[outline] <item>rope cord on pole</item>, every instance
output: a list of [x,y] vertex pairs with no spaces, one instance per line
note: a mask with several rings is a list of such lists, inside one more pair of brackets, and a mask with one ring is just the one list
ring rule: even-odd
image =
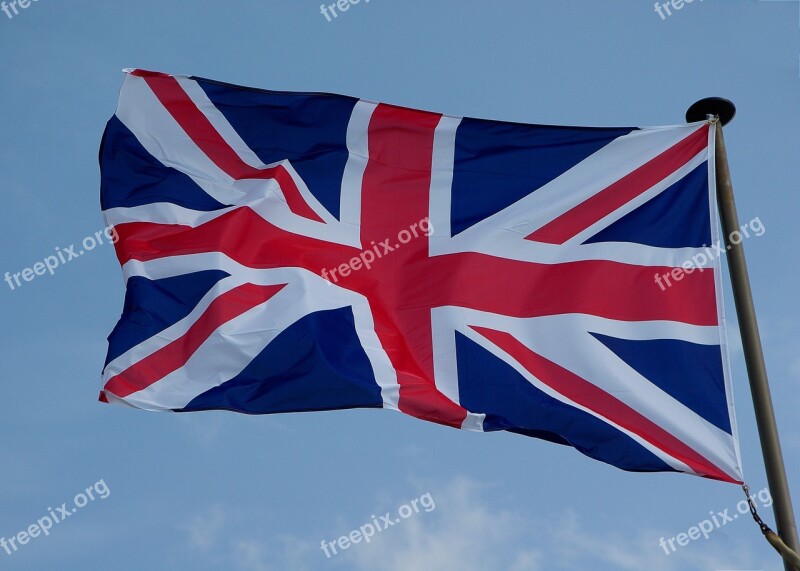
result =
[[782,540],[779,535],[772,530],[760,517],[757,511],[755,503],[750,493],[750,489],[747,484],[743,484],[742,488],[746,496],[751,514],[754,520],[760,528],[762,533],[775,550],[783,557],[786,562],[794,566],[796,571],[800,571],[800,555],[788,547]]

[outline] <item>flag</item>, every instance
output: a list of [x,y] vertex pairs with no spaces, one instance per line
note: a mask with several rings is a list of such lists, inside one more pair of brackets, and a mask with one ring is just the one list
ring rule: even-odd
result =
[[118,238],[115,245],[126,285],[123,314],[110,336],[100,400],[155,411],[227,410],[253,414],[383,407],[443,425],[474,431],[508,431],[571,446],[591,457],[629,471],[678,471],[730,482],[742,481],[724,328],[714,174],[714,130],[708,122],[653,128],[593,128],[532,125],[457,117],[331,94],[279,92],[248,88],[192,77],[128,69],[115,114],[107,124],[100,151],[102,210]]

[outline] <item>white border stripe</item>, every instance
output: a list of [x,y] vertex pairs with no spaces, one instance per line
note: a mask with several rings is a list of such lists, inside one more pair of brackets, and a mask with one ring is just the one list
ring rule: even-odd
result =
[[[432,162],[432,170],[429,199],[429,219],[434,231],[428,238],[430,250],[434,251],[434,242],[438,240],[450,241],[450,210],[457,130],[461,122],[461,118],[442,115],[434,134]],[[432,336],[434,359],[434,379],[437,390],[454,402],[460,404],[455,354],[455,340],[453,332],[440,320],[436,319],[436,309],[431,311]],[[475,424],[475,419],[469,418],[464,421]]]
[[430,191],[429,202],[429,218],[435,230],[429,241],[440,238],[445,240],[451,236],[450,220],[451,216],[451,202],[455,157],[457,131],[462,121],[461,117],[442,116],[434,134]]
[[221,216],[237,208],[235,206],[213,211],[201,211],[190,209],[172,203],[161,202],[132,207],[116,207],[104,211],[106,224],[114,226],[127,223],[144,222],[158,224],[172,224],[188,226],[194,228]]
[[[712,264],[715,277],[716,298],[719,328],[719,342],[721,346],[724,380],[733,439],[733,453],[735,457],[735,473],[739,480],[744,481],[741,452],[740,447],[734,397],[729,347],[727,337],[727,322],[724,303],[724,292],[722,282],[722,264],[721,257],[715,257]],[[716,159],[716,128],[719,128],[719,124],[715,123],[713,128],[709,129],[709,204],[712,244],[722,244],[717,200]]]
[[360,245],[360,236],[357,230],[361,224],[361,199],[363,180],[363,176],[367,166],[369,154],[369,127],[372,115],[377,105],[373,103],[364,101],[358,101],[353,109],[347,131],[346,138],[348,153],[348,158],[344,171],[341,189],[341,202],[340,217],[342,223],[353,227],[358,238],[356,243]]

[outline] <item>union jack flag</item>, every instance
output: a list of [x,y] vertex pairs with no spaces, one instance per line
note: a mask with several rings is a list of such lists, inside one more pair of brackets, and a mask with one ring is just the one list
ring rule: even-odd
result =
[[[107,223],[117,230],[116,248],[126,284],[125,311],[110,337],[100,400],[156,411],[227,410],[257,414],[367,407],[394,409],[424,420],[473,431],[505,430],[572,446],[588,456],[630,471],[679,471],[730,482],[742,481],[724,331],[719,259],[700,269],[684,264],[718,241],[714,175],[714,126],[706,122],[655,128],[588,128],[529,125],[456,117],[330,94],[265,91],[191,77],[128,69],[115,116],[108,122],[101,149],[101,204]],[[664,275],[671,287],[656,283]]]

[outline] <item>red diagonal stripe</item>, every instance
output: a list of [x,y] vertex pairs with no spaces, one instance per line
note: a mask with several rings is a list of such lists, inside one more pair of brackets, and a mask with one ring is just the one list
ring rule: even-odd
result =
[[709,126],[705,125],[672,147],[600,192],[530,234],[526,239],[551,244],[562,244],[640,195],[685,165],[707,146]]
[[592,411],[637,435],[647,442],[687,465],[695,472],[708,478],[737,483],[741,483],[722,471],[706,458],[677,438],[623,402],[589,382],[532,351],[508,333],[477,326],[470,327],[508,354],[539,380],[574,402]]
[[297,215],[319,222],[324,222],[305,200],[287,170],[282,165],[260,170],[245,163],[214,127],[208,119],[198,108],[174,77],[161,75],[144,75],[144,80],[162,104],[192,140],[214,164],[234,179],[275,179],[280,186],[290,210]]
[[184,335],[110,379],[104,389],[119,397],[123,398],[144,389],[183,366],[199,347],[222,325],[267,301],[281,290],[285,285],[276,285],[260,286],[252,284],[243,284],[217,297]]

